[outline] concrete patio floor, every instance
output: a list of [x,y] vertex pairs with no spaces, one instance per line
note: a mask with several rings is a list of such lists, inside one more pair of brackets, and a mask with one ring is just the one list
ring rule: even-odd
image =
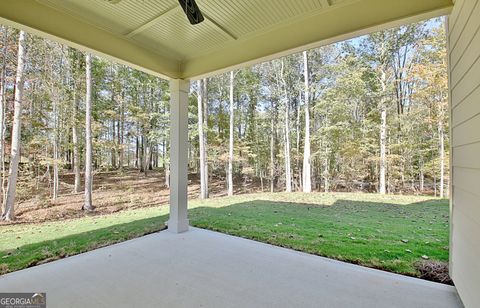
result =
[[246,307],[420,307],[424,308],[463,307],[454,287],[444,285],[358,266],[201,229],[191,228],[189,232],[181,234],[173,234],[165,231],[17,272],[0,277],[0,292],[47,292],[47,307]]

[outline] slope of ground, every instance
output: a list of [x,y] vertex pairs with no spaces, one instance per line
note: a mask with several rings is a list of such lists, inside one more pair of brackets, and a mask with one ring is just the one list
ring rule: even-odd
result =
[[[438,278],[437,271],[444,274],[448,258],[448,204],[447,200],[408,196],[384,196],[373,194],[349,193],[310,193],[258,193],[226,197],[220,197],[207,200],[191,200],[189,214],[192,225],[248,238],[315,254],[399,273],[447,282],[444,278]],[[88,216],[54,222],[32,223],[5,225],[0,228],[0,255],[1,271],[5,273],[41,263],[79,253],[163,229],[169,211],[167,206],[151,206],[155,201],[146,199],[148,205],[137,204],[125,210],[110,214]],[[129,192],[132,198],[143,200],[145,192],[140,189]]]
[[[147,176],[134,169],[121,172],[99,172],[94,174],[93,203],[96,209],[94,213],[87,215],[104,215],[126,210],[156,206],[163,206],[168,204],[169,196],[169,190],[165,183],[164,172],[149,171]],[[73,189],[74,175],[70,174],[63,174],[60,178],[60,191],[57,200],[52,200],[51,191],[46,183],[23,179],[20,183],[16,207],[16,223],[28,223],[63,220],[63,219],[78,218],[88,216],[81,210],[84,200],[83,191],[76,194],[72,193]],[[210,183],[211,197],[217,197],[226,195],[225,182],[216,178],[211,178]],[[199,177],[195,174],[189,174],[189,198],[197,198],[199,193]],[[237,185],[235,193],[237,194],[260,191],[260,187],[251,184],[247,185]],[[0,221],[0,225],[9,223]]]

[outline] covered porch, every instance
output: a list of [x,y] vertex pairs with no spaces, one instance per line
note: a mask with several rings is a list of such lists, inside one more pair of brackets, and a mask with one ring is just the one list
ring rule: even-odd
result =
[[455,307],[461,305],[454,288],[355,266],[211,232],[189,228],[187,213],[188,97],[190,81],[239,68],[310,48],[317,47],[394,26],[449,14],[449,41],[452,156],[450,271],[463,303],[468,307],[474,307],[480,300],[478,289],[480,270],[477,260],[479,255],[480,206],[478,195],[480,142],[479,89],[480,4],[478,0],[298,0],[229,1],[197,0],[204,14],[205,22],[191,26],[175,0],[138,1],[134,0],[5,0],[0,3],[0,22],[16,27],[119,62],[170,80],[171,104],[170,134],[171,138],[170,218],[167,231],[5,276],[0,279],[0,291],[29,291],[40,288],[48,294],[49,306],[111,306],[120,304],[138,306],[167,306],[242,307],[246,306],[345,307]]
[[190,228],[190,231],[177,235],[170,232],[161,232],[39,266],[6,275],[0,279],[0,291],[30,292],[40,289],[47,294],[48,307],[245,307],[396,307],[448,308],[463,307],[454,287],[354,265],[202,229]]
[[170,84],[170,218],[168,222],[169,232],[180,233],[188,230],[187,203],[188,165],[188,109],[190,85],[191,81],[240,68],[304,50],[329,44],[392,27],[449,14],[452,9],[452,0],[387,0],[306,0],[230,1],[225,3],[209,0],[197,1],[205,20],[195,25],[190,24],[177,0],[155,0],[149,1],[127,0],[40,0],[36,1],[3,1],[0,5],[0,22],[112,60],[169,80]]

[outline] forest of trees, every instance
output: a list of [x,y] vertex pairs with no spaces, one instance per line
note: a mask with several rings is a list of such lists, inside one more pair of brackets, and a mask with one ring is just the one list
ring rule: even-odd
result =
[[[315,49],[191,83],[189,126],[189,171],[199,175],[201,185],[200,198],[209,198],[209,181],[215,179],[223,182],[229,195],[235,194],[235,186],[255,183],[263,191],[363,191],[385,193],[428,193],[443,197],[448,195],[448,90],[445,34],[443,18],[389,30]],[[168,188],[169,116],[169,96],[168,81],[12,28],[0,26],[0,170],[2,177],[2,219],[13,220],[17,181],[47,184],[53,200],[58,197],[59,175],[73,172],[75,179],[73,193],[86,192],[83,210],[92,211],[92,181],[95,173],[99,171],[136,169],[146,175],[152,170],[159,170],[165,174],[165,184]]]

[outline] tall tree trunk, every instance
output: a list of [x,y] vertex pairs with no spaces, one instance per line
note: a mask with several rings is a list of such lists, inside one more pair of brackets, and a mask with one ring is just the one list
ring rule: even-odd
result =
[[168,189],[170,186],[170,165],[168,161],[167,162],[166,160],[164,169],[165,175],[165,185]]
[[52,194],[53,200],[56,200],[58,196],[59,182],[59,174],[58,161],[59,157],[58,152],[58,105],[57,98],[53,98],[53,122],[54,127],[53,138],[53,196]]
[[440,198],[444,198],[444,177],[445,159],[444,138],[444,130],[443,125],[441,117],[438,121],[438,125],[439,143],[439,149],[440,169]]
[[230,76],[230,112],[229,135],[229,145],[228,168],[228,195],[231,196],[233,195],[233,156],[234,150],[233,152],[234,142],[234,73],[235,72],[231,71]]
[[143,171],[145,176],[149,175],[148,174],[149,165],[150,159],[150,151],[149,142],[147,137],[144,137],[143,140]]
[[304,63],[304,71],[305,93],[305,129],[304,144],[303,167],[303,181],[303,192],[311,192],[311,169],[310,158],[311,154],[310,143],[310,124],[309,101],[309,79],[308,62],[308,58],[307,51],[303,51]]
[[198,80],[197,83],[198,92],[197,94],[198,116],[198,129],[199,141],[200,173],[200,199],[208,199],[208,176],[206,166],[206,157],[204,129],[204,97],[206,94],[204,91],[204,80]]
[[259,176],[260,176],[261,192],[264,192],[264,188],[263,175],[263,170],[260,170]]
[[140,147],[139,142],[138,130],[137,129],[137,134],[135,138],[135,162],[134,164],[137,169],[141,168],[140,167],[139,160]]
[[203,116],[203,120],[205,125],[204,134],[204,141],[205,161],[204,170],[206,187],[207,191],[207,199],[209,196],[209,181],[210,172],[209,174],[208,153],[208,144],[207,146],[208,140],[208,80],[206,77],[203,81],[203,111],[204,115]]
[[272,99],[271,105],[272,111],[271,120],[271,124],[270,145],[270,191],[274,193],[275,183],[275,147],[276,125],[276,117],[275,104],[273,100]]
[[72,132],[73,154],[73,158],[74,180],[74,192],[79,193],[81,189],[80,158],[79,144],[78,137],[77,116],[79,101],[79,87],[77,87],[77,83],[75,83],[75,87],[73,95],[74,95],[74,103],[72,115]]
[[166,166],[166,142],[165,138],[166,140],[165,134],[162,139],[162,154],[161,152],[162,160],[162,168],[165,168]]
[[4,35],[3,38],[2,61],[2,66],[0,72],[0,161],[1,183],[1,205],[5,202],[6,193],[5,186],[5,129],[6,95],[6,69],[8,45],[8,27],[3,27],[3,31]]
[[423,194],[424,188],[424,170],[423,157],[421,157],[420,160],[420,171],[419,178],[420,183],[419,188],[420,192],[422,192]]
[[285,110],[284,133],[284,140],[285,146],[284,144],[285,167],[285,176],[286,192],[292,192],[292,182],[291,169],[290,146],[290,136],[289,138],[290,130],[289,124],[290,112],[290,104],[287,91],[287,85],[284,76],[284,63],[282,59],[280,76],[283,84],[284,92]]
[[144,156],[145,146],[145,137],[142,132],[142,136],[141,134],[140,139],[139,145],[140,143],[139,154],[139,160],[140,172],[144,172],[145,162]]
[[5,220],[10,221],[15,219],[15,213],[14,206],[16,191],[16,186],[18,175],[18,169],[20,160],[21,134],[22,97],[23,96],[24,80],[25,50],[25,40],[26,36],[25,32],[21,31],[20,30],[18,44],[18,57],[15,86],[14,107],[14,115],[12,127],[12,137],[11,150],[10,165],[8,181],[8,185],[5,203],[4,213],[1,215]]
[[111,126],[112,132],[112,147],[110,153],[111,151],[111,163],[112,169],[116,169],[117,168],[116,163],[116,155],[117,151],[116,144],[117,139],[116,138],[116,124],[115,120],[112,120],[111,125],[112,123],[112,128]]
[[381,113],[380,136],[380,160],[379,164],[380,164],[379,190],[380,194],[386,194],[386,138],[387,116],[387,112],[385,104],[382,104],[381,109]]
[[91,56],[88,52],[86,55],[86,98],[85,102],[86,112],[85,133],[86,137],[85,171],[85,202],[82,210],[89,211],[93,211],[92,196],[93,179],[92,168],[92,137],[91,120],[92,98],[92,87]]
[[149,156],[148,160],[149,160],[148,164],[148,168],[149,170],[153,170],[154,166],[154,151],[155,147],[150,142],[149,151]]
[[330,172],[329,163],[330,165],[329,158],[329,147],[327,144],[325,147],[325,152],[324,169],[323,174],[324,188],[324,192],[326,192],[326,193],[330,191]]
[[300,124],[301,116],[301,104],[302,94],[301,96],[302,91],[300,91],[299,94],[298,102],[296,108],[296,114],[297,112],[296,119],[296,151],[297,155],[296,160],[296,166],[298,175],[299,183],[299,189],[303,190],[303,177],[302,166],[300,163],[300,154],[301,132],[301,122]]
[[386,194],[386,172],[387,164],[386,153],[387,131],[387,109],[385,96],[386,94],[386,78],[387,80],[386,73],[382,69],[380,78],[382,90],[381,107],[380,105],[381,112],[380,135],[380,151],[379,174],[380,172],[379,179],[379,190],[380,194]]
[[120,170],[123,170],[124,162],[124,132],[125,112],[125,108],[124,103],[125,97],[125,93],[123,90],[120,105],[120,120],[118,123],[119,127],[118,128],[118,146],[119,166]]
[[[290,150],[289,129],[287,122],[289,122],[287,118],[285,122],[284,133],[284,139],[285,147],[284,145],[285,166],[285,191],[288,192],[292,192],[292,184],[291,167]],[[285,113],[286,118],[289,115],[288,110]],[[288,109],[288,105],[286,108]]]

